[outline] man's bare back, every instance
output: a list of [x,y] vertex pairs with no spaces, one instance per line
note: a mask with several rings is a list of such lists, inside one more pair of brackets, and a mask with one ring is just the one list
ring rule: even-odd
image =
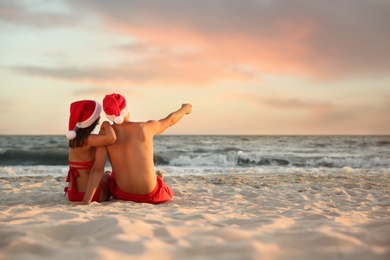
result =
[[[113,144],[107,147],[108,154],[117,186],[120,190],[126,193],[143,195],[151,192],[156,188],[158,180],[156,177],[153,158],[154,151],[153,146],[153,137],[164,132],[169,127],[175,124],[185,115],[191,113],[192,105],[188,104],[183,104],[180,109],[171,113],[165,118],[158,120],[152,120],[145,122],[131,122],[129,119],[129,114],[123,115],[123,123],[113,125],[117,138]],[[103,105],[104,108],[104,100]]]
[[117,141],[113,144],[107,147],[110,160],[118,187],[125,192],[135,194],[146,194],[152,191],[156,185],[156,181],[153,157],[153,136],[151,131],[148,131],[147,123],[137,123],[125,121],[122,125],[112,125],[117,135]]

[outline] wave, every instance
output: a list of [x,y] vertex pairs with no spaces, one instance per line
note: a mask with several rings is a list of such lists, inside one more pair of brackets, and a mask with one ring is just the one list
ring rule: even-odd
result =
[[390,164],[390,158],[385,158],[373,157],[369,158],[353,157],[306,157],[292,156],[273,156],[261,155],[257,153],[247,153],[240,151],[236,152],[231,150],[226,153],[216,153],[199,155],[195,154],[185,155],[183,154],[171,159],[167,158],[163,155],[155,156],[160,159],[154,163],[162,165],[201,167],[206,166],[229,167],[265,167],[269,166],[290,167],[316,167],[339,168],[347,167],[360,168],[389,168]]
[[68,165],[68,149],[50,148],[45,149],[28,150],[14,149],[10,149],[3,152],[0,156],[0,165],[4,166],[11,165]]
[[[156,166],[166,166],[199,167],[209,166],[214,167],[265,167],[269,166],[292,167],[317,167],[340,168],[348,166],[355,168],[389,168],[390,164],[390,158],[384,156],[383,158],[377,157],[342,157],[320,156],[299,156],[295,154],[285,155],[281,154],[277,156],[273,155],[265,155],[258,152],[246,152],[235,149],[220,149],[212,152],[199,150],[191,152],[180,151],[158,152],[154,153],[154,162]],[[18,149],[10,149],[0,153],[0,166],[8,166],[51,165],[66,166],[68,163],[68,150],[61,148],[47,148],[43,149],[26,150]]]

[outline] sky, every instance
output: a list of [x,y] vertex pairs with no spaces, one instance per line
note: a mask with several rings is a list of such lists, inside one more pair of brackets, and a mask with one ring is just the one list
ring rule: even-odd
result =
[[[0,0],[0,130],[0,134],[60,134],[67,133],[70,103],[77,100],[90,99],[101,102],[106,94],[119,93],[126,97],[132,121],[157,120],[180,108],[182,103],[192,103],[192,114],[184,117],[178,124],[168,129],[164,134],[292,135],[390,135],[390,0],[346,0],[342,1],[284,0],[174,0],[158,1],[48,0]],[[102,121],[106,119],[102,112]]]

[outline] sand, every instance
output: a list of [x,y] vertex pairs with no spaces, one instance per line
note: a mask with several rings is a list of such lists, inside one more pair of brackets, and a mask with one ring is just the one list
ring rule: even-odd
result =
[[201,176],[166,176],[166,181],[176,193],[172,201],[158,205],[142,204],[114,200],[109,202],[84,205],[73,205],[63,196],[64,178],[42,177],[16,177],[0,179],[0,259],[195,259],[390,259],[390,171],[375,174],[343,171],[336,174],[318,173],[314,174],[294,173],[275,175],[223,175]]

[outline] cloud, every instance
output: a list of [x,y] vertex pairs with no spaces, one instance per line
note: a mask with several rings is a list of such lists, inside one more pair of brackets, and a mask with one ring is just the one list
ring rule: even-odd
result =
[[285,1],[158,1],[151,3],[147,1],[118,1],[114,3],[101,1],[81,1],[73,2],[76,6],[90,11],[101,19],[101,23],[122,34],[133,37],[142,42],[150,42],[164,46],[170,45],[191,47],[200,50],[205,61],[219,60],[229,64],[249,64],[262,73],[297,73],[317,79],[330,79],[349,76],[372,75],[387,75],[390,68],[390,36],[387,32],[387,26],[390,22],[390,3],[386,1],[335,1],[327,2],[304,0],[291,2]]
[[[38,28],[56,28],[64,26],[73,26],[80,31],[88,25],[88,32],[92,33],[91,26],[95,26],[95,34],[108,33],[128,38],[132,44],[114,45],[112,51],[114,56],[121,52],[125,55],[117,57],[124,64],[110,64],[105,67],[77,68],[68,67],[48,68],[37,66],[17,68],[18,72],[69,80],[84,80],[98,84],[129,81],[138,84],[162,84],[169,85],[194,83],[198,85],[208,85],[222,79],[233,80],[257,80],[263,74],[281,75],[297,75],[317,80],[334,80],[345,77],[388,76],[390,69],[390,36],[387,32],[390,21],[390,2],[385,0],[367,1],[362,0],[324,1],[301,0],[292,2],[279,0],[269,1],[239,1],[233,0],[209,1],[205,0],[193,1],[174,0],[170,1],[123,1],[84,0],[86,1],[64,1],[61,9],[31,8],[25,1],[1,2],[0,21],[14,25]],[[243,66],[251,70],[242,70]]]
[[226,95],[226,98],[233,99],[241,100],[245,102],[249,102],[253,103],[257,105],[264,105],[272,108],[281,109],[304,110],[311,110],[309,111],[318,110],[327,110],[331,108],[332,104],[328,102],[309,101],[297,98],[289,97],[280,97],[282,96],[274,97],[252,94],[246,94],[236,93],[234,94]]
[[0,1],[0,23],[16,26],[33,28],[38,29],[47,29],[52,28],[56,29],[60,26],[74,26],[79,23],[74,16],[64,11],[64,9],[49,10],[45,10],[44,6],[51,3],[44,2],[42,4],[38,1],[34,1],[33,6],[31,2],[20,1],[16,0],[17,1]]
[[274,97],[246,94],[237,94],[233,95],[227,96],[227,98],[231,98],[253,103],[259,106],[265,106],[275,110],[287,111],[291,116],[298,115],[305,115],[298,117],[303,118],[302,122],[305,121],[315,122],[324,121],[330,119],[334,121],[345,118],[351,116],[350,112],[345,112],[342,106],[333,103],[327,102],[316,101],[312,101],[291,97]]
[[[7,68],[11,70],[25,75],[41,77],[45,77],[62,80],[85,82],[99,85],[104,84],[132,84],[153,85],[176,86],[186,84],[201,86],[206,86],[222,79],[227,80],[237,80],[242,81],[255,79],[255,75],[248,69],[241,67],[230,67],[218,62],[204,62],[201,57],[191,54],[177,54],[178,58],[168,53],[159,52],[155,55],[149,55],[137,61],[103,67],[73,67],[69,66],[65,67],[23,66],[12,66]],[[144,48],[135,45],[135,49]]]
[[[281,129],[284,129],[287,119],[289,127],[301,133],[324,134],[387,134],[390,128],[390,124],[388,118],[388,112],[390,109],[390,105],[388,101],[389,95],[366,102],[358,102],[346,104],[341,100],[325,101],[318,100],[316,101],[286,96],[268,96],[252,94],[243,94],[237,93],[224,96],[225,98],[239,100],[246,103],[250,102],[255,105],[252,114],[256,114],[255,110],[267,108],[268,113],[276,116],[269,118],[273,126],[279,125]],[[283,119],[279,112],[282,112],[288,117]]]

